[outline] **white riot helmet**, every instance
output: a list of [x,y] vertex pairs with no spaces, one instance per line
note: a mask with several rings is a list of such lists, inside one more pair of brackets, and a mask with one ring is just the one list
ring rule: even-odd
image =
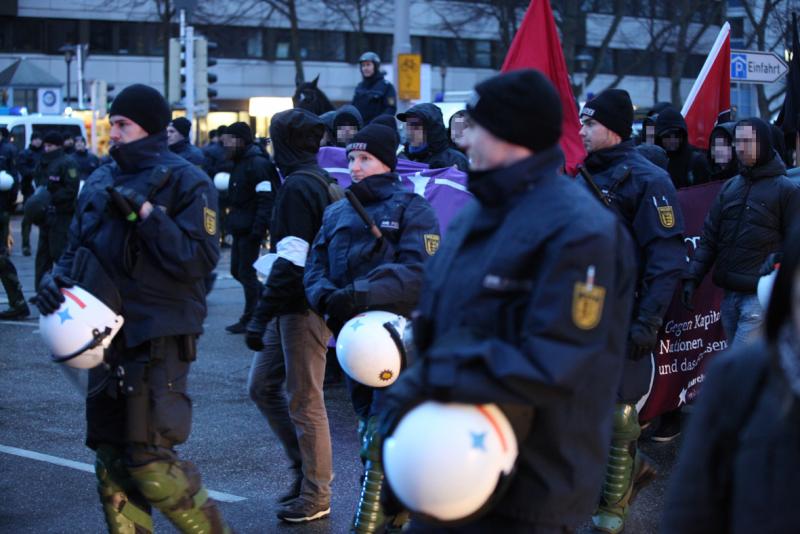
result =
[[217,190],[222,191],[227,191],[229,186],[230,177],[230,173],[224,172],[219,172],[215,174],[213,180],[214,184]]
[[338,360],[344,372],[352,379],[367,386],[379,388],[391,385],[397,378],[404,364],[404,357],[402,345],[403,333],[406,328],[407,319],[400,315],[383,311],[368,311],[355,316],[343,326],[337,339],[336,350]]
[[81,369],[90,369],[103,363],[104,352],[124,323],[123,318],[86,290],[78,286],[60,289],[66,299],[53,314],[39,316],[39,328],[42,336],[51,353],[52,361]]
[[392,434],[384,440],[383,459],[386,477],[395,495],[409,510],[441,522],[452,522],[467,518],[481,511],[496,491],[503,477],[511,473],[518,454],[517,440],[510,423],[501,410],[494,404],[476,405],[427,401],[414,408],[402,418]]
[[8,172],[4,170],[0,170],[0,191],[8,191],[12,189],[14,185],[15,181],[12,175],[8,173]]
[[779,264],[772,272],[759,278],[757,286],[757,298],[763,310],[767,311],[770,299],[770,298],[779,269]]

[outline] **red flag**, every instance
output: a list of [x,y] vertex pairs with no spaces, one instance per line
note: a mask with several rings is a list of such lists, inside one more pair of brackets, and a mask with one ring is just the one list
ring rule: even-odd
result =
[[562,135],[560,145],[565,154],[567,172],[574,175],[578,165],[584,160],[586,153],[579,135],[580,126],[577,107],[572,90],[561,45],[549,0],[532,0],[530,5],[510,47],[501,70],[503,72],[527,68],[533,68],[542,72],[553,84],[560,95],[563,109]]
[[683,107],[682,112],[688,126],[688,140],[690,144],[700,148],[707,149],[709,145],[709,138],[719,114],[730,110],[730,57],[730,25],[726,22],[722,27],[698,77],[695,82]]

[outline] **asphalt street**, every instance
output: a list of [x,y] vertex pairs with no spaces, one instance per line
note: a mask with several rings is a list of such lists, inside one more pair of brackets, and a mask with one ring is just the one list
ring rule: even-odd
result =
[[[178,448],[181,457],[197,463],[207,487],[219,494],[222,512],[238,533],[270,533],[274,532],[347,533],[356,502],[361,465],[357,453],[356,420],[343,384],[329,384],[326,388],[326,400],[333,439],[334,470],[333,495],[330,518],[299,526],[288,525],[276,519],[276,496],[284,492],[290,484],[288,466],[279,443],[247,395],[246,383],[251,357],[242,337],[225,333],[224,326],[238,319],[243,297],[241,286],[228,275],[229,254],[226,250],[217,268],[218,280],[209,298],[209,314],[189,381],[194,408],[193,430],[189,441]],[[49,357],[39,334],[35,308],[31,319],[0,323],[0,533],[29,534],[104,533],[105,526],[96,494],[92,452],[83,445],[85,427],[82,400]],[[640,493],[625,531],[629,533],[656,533],[667,479],[678,445],[643,443],[643,449],[653,458],[662,475]],[[12,253],[27,298],[33,296],[33,257],[22,257],[19,239],[19,217],[12,219],[12,231],[17,242]],[[155,522],[157,532],[173,532],[168,522],[156,513]],[[0,308],[6,308],[6,295],[0,290]],[[579,532],[591,532],[586,525]]]

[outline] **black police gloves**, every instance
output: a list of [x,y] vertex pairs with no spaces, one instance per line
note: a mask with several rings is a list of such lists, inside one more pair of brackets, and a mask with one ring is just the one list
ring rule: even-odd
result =
[[336,290],[328,296],[325,305],[325,310],[329,317],[337,322],[344,323],[356,314],[355,292],[351,286]]
[[257,351],[262,351],[265,347],[263,342],[263,338],[269,321],[255,316],[247,324],[245,335],[245,343],[250,350]]
[[75,286],[75,282],[67,277],[59,274],[54,275],[48,271],[42,278],[40,282],[38,291],[36,296],[32,298],[30,302],[36,305],[42,315],[48,315],[53,313],[59,308],[61,303],[66,300],[59,288]]
[[130,188],[123,186],[118,186],[114,187],[108,187],[107,190],[114,204],[123,216],[130,221],[136,221],[143,204],[147,201],[145,196]]
[[631,358],[638,361],[643,357],[650,355],[654,348],[657,342],[657,336],[659,327],[655,325],[647,323],[641,320],[635,320],[632,324],[629,333],[631,349],[630,354]]
[[687,310],[692,311],[694,308],[692,303],[694,295],[696,288],[696,283],[692,280],[685,280],[683,284],[681,296],[681,300],[682,304]]

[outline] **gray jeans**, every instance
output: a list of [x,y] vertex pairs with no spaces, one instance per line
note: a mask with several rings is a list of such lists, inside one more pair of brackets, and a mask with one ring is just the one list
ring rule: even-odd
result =
[[729,346],[740,345],[754,338],[759,332],[764,320],[765,313],[761,306],[755,293],[743,293],[726,290],[721,306],[721,320]]
[[255,353],[248,380],[249,394],[282,444],[292,464],[302,469],[301,498],[313,504],[330,504],[332,469],[332,451],[329,425],[324,400],[323,387],[326,363],[327,343],[331,335],[323,319],[312,311],[301,314],[291,314],[280,316],[269,323],[264,340],[265,350]]

